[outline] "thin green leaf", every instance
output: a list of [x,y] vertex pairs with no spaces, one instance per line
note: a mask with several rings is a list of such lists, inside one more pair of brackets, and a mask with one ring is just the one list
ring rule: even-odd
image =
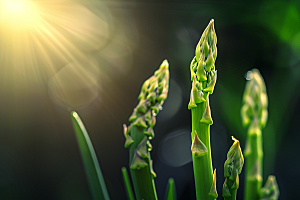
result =
[[78,115],[75,111],[71,112],[71,113],[73,125],[76,135],[79,147],[83,161],[88,181],[92,195],[94,200],[108,200],[110,199],[108,194],[104,180],[101,171],[95,152],[88,134],[85,128],[83,123]]
[[126,193],[128,198],[128,200],[135,200],[134,196],[130,182],[127,171],[128,170],[124,167],[122,167],[122,172],[124,183],[126,189]]
[[176,200],[177,198],[176,192],[175,183],[173,178],[170,178],[168,182],[167,188],[166,191],[165,200]]

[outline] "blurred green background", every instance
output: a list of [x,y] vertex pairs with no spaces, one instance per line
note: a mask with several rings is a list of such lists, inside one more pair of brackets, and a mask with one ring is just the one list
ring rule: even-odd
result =
[[[126,199],[121,176],[121,166],[128,166],[128,150],[124,148],[123,123],[129,124],[128,119],[137,103],[137,99],[142,83],[154,73],[164,59],[168,59],[170,66],[170,92],[162,111],[158,114],[152,153],[158,196],[163,198],[168,178],[173,176],[177,189],[178,199],[195,199],[193,174],[190,151],[190,137],[191,121],[190,112],[187,108],[191,87],[189,67],[196,46],[204,29],[212,18],[215,20],[215,27],[218,38],[218,53],[216,64],[218,78],[214,94],[210,96],[212,115],[214,123],[211,127],[211,136],[213,165],[217,170],[217,189],[221,200],[223,177],[223,167],[227,152],[232,143],[230,136],[235,136],[240,142],[244,150],[246,131],[241,124],[240,111],[245,83],[245,73],[253,68],[259,69],[266,83],[269,100],[269,119],[266,127],[263,131],[264,149],[264,183],[270,174],[276,175],[280,191],[280,199],[297,199],[299,195],[297,190],[300,177],[300,162],[298,158],[300,135],[300,95],[300,2],[295,0],[234,1],[173,1],[69,0],[30,1],[37,11],[38,21],[26,18],[22,23],[15,19],[9,23],[4,22],[7,18],[0,16],[0,199],[79,199],[91,199],[70,116],[71,109],[77,111],[84,123],[89,133],[95,149],[112,199]],[[244,175],[242,171],[238,199],[243,199]],[[1,0],[0,11],[5,5],[5,0]],[[30,25],[24,25],[30,20]]]

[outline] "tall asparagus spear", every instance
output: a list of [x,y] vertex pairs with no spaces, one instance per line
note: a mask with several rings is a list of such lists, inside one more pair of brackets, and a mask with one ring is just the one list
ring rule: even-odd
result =
[[225,161],[224,168],[224,173],[225,181],[223,185],[223,194],[224,200],[236,200],[237,190],[239,187],[239,175],[241,172],[244,163],[244,159],[240,146],[239,141],[232,136],[232,138],[234,142],[227,154],[227,160]]
[[213,175],[211,154],[210,135],[210,126],[213,122],[211,116],[209,102],[209,94],[212,94],[213,92],[217,77],[217,72],[215,69],[215,62],[217,54],[217,39],[214,27],[214,20],[211,20],[209,24],[204,31],[196,48],[195,55],[190,66],[192,86],[188,107],[191,111],[192,115],[192,148],[191,148],[193,160],[196,194],[197,200],[209,200],[217,198],[217,191],[211,188],[215,188],[215,181],[213,181]]
[[242,120],[245,127],[248,127],[247,135],[246,146],[244,153],[246,160],[246,169],[245,192],[245,200],[255,200],[259,199],[259,192],[262,185],[262,170],[263,160],[262,137],[262,130],[265,126],[267,121],[268,115],[267,106],[268,108],[268,100],[264,81],[262,77],[257,69],[252,69],[254,70],[248,72],[247,77],[248,81],[247,81],[243,97],[243,105],[241,111]]
[[144,82],[138,99],[140,100],[129,119],[131,124],[128,128],[124,124],[124,133],[126,140],[125,147],[129,149],[129,160],[130,170],[136,196],[136,199],[141,200],[141,199],[148,200],[156,200],[157,196],[154,181],[155,174],[152,168],[152,161],[150,155],[151,147],[150,141],[154,136],[153,126],[156,124],[156,116],[161,108],[162,105],[167,96],[169,84],[169,65],[166,59],[164,60],[160,67],[149,79]]

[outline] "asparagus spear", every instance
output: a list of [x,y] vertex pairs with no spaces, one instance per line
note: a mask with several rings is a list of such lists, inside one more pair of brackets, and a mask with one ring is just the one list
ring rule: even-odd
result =
[[262,77],[257,69],[252,69],[254,70],[248,72],[247,77],[248,81],[247,81],[243,97],[243,105],[241,111],[242,120],[245,127],[248,127],[246,145],[244,152],[246,159],[246,170],[245,193],[245,200],[255,200],[259,199],[259,192],[262,185],[262,170],[263,160],[262,137],[262,130],[265,126],[267,121],[268,115],[267,106],[268,108],[268,100],[264,81]]
[[239,141],[232,136],[232,139],[234,142],[227,154],[227,160],[225,161],[224,168],[224,173],[225,181],[223,185],[223,194],[224,200],[236,200],[237,190],[239,187],[239,175],[241,172],[244,163],[244,159],[240,146]]
[[275,176],[270,175],[267,180],[265,185],[260,191],[260,200],[277,200],[279,196],[279,191],[277,182]]
[[149,79],[144,82],[138,99],[140,100],[129,119],[131,124],[128,128],[124,124],[124,133],[126,140],[125,147],[129,149],[129,165],[135,193],[138,200],[144,199],[145,200],[156,200],[157,196],[154,181],[155,174],[152,168],[152,161],[150,156],[151,146],[150,141],[154,136],[153,126],[156,124],[156,116],[161,108],[162,105],[167,96],[169,84],[169,65],[166,59],[164,60],[160,67]]
[[197,200],[209,200],[217,198],[217,191],[211,193],[214,187],[213,176],[211,153],[210,136],[210,126],[213,122],[211,116],[209,102],[209,94],[212,94],[213,92],[217,77],[217,72],[215,69],[215,62],[217,54],[217,39],[214,27],[214,20],[211,20],[209,24],[204,31],[196,48],[195,55],[190,66],[192,86],[188,107],[191,111],[192,115],[192,145],[193,163],[195,182]]

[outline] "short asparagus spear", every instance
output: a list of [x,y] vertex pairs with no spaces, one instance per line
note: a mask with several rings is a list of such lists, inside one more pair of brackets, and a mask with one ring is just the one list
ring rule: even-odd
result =
[[240,146],[239,141],[232,136],[232,138],[234,142],[227,154],[227,160],[225,161],[224,168],[224,173],[225,181],[223,185],[223,194],[224,200],[236,200],[237,190],[239,187],[239,175],[241,172],[244,162],[244,160],[242,152]]
[[247,135],[246,146],[244,153],[246,160],[246,169],[245,192],[245,200],[255,200],[259,199],[259,192],[262,185],[262,168],[263,160],[262,137],[262,128],[264,128],[266,124],[268,115],[267,107],[268,105],[268,100],[264,81],[262,77],[257,69],[253,69],[247,73],[247,81],[243,97],[243,105],[241,111],[242,120],[245,127],[248,127]]
[[129,149],[129,160],[130,170],[136,196],[136,199],[141,200],[141,199],[148,200],[156,200],[157,196],[154,181],[155,174],[152,168],[152,161],[150,155],[151,147],[150,141],[154,136],[153,126],[156,124],[156,117],[164,101],[167,97],[169,84],[169,64],[165,59],[158,70],[147,80],[143,84],[139,97],[138,96],[139,102],[129,119],[131,123],[127,128],[124,124],[124,133],[126,140],[125,147]]
[[277,182],[275,176],[270,175],[267,180],[265,185],[260,191],[260,200],[277,200],[279,196],[279,191]]
[[212,94],[213,92],[217,77],[217,72],[215,69],[215,62],[217,54],[217,39],[214,27],[214,20],[211,20],[209,24],[204,31],[196,48],[195,55],[190,66],[192,86],[190,97],[190,101],[188,107],[191,111],[192,115],[192,151],[196,193],[197,200],[209,200],[217,198],[217,191],[212,189],[215,187],[212,164],[210,138],[210,126],[213,122],[211,116],[209,102],[209,94]]

